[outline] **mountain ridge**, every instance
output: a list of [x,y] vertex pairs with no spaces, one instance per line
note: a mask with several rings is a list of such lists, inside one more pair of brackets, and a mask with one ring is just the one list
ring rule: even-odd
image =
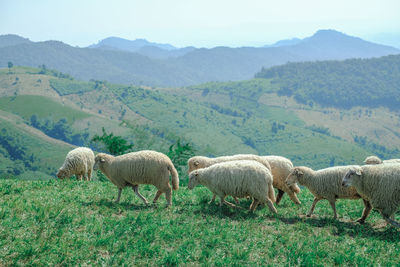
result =
[[[35,42],[21,43],[0,48],[0,67],[6,67],[9,61],[16,65],[36,67],[43,64],[83,80],[105,80],[116,83],[167,87],[192,85],[212,81],[234,81],[252,78],[261,68],[284,64],[290,62],[326,60],[340,60],[350,58],[362,58],[377,57],[400,53],[399,49],[367,42],[361,39],[331,30],[317,31],[319,32],[295,45],[275,47],[250,47],[232,48],[228,47],[202,48],[186,48],[171,50],[164,50],[156,47],[146,46],[134,52],[110,49],[88,48],[73,47],[58,41]],[[341,39],[341,42],[332,42],[332,38]]]

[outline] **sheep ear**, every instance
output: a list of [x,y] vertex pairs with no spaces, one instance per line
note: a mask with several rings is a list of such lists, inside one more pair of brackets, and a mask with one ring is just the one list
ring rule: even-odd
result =
[[194,163],[194,166],[198,166],[199,164],[198,160],[197,162],[196,160]]
[[106,162],[105,161],[105,159],[101,158],[100,161],[102,163]]
[[356,170],[355,174],[359,176],[363,175],[362,174],[362,172],[359,168],[358,170]]
[[297,176],[302,176],[304,174],[301,170],[297,169],[296,168],[295,173]]

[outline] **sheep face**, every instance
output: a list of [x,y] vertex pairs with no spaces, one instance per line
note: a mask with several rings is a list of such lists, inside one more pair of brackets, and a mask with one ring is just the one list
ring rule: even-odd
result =
[[199,173],[198,171],[194,171],[190,173],[189,178],[188,189],[192,190],[193,188],[199,184],[198,177],[199,177]]
[[305,175],[304,174],[300,169],[296,168],[295,167],[291,173],[290,173],[286,179],[286,184],[289,186],[291,186],[295,184],[301,176]]
[[352,169],[347,172],[343,178],[342,185],[342,186],[347,187],[348,187],[352,186],[357,178],[361,177],[362,173],[363,172],[359,169],[356,170]]
[[192,158],[188,160],[188,165],[189,169],[188,171],[189,175],[192,171],[202,168],[204,168],[206,167],[204,163],[205,162],[203,162],[198,158]]
[[98,170],[103,163],[105,163],[105,161],[106,161],[104,156],[103,153],[98,154],[95,158],[95,163],[93,167],[93,170]]
[[61,179],[72,176],[68,173],[69,172],[65,170],[60,168],[57,173],[57,175],[56,173],[57,178]]

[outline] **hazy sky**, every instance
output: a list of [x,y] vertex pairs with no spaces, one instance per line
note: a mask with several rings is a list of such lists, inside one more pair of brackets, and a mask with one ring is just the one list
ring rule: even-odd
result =
[[400,32],[400,0],[283,0],[170,0],[59,0],[0,0],[0,34],[18,34],[33,41],[58,40],[74,46],[86,46],[110,36],[116,36],[128,39],[144,38],[150,41],[162,43],[170,43],[179,47],[191,45],[198,47],[211,47],[220,45],[231,46],[257,46],[272,43],[279,40],[295,37],[303,38],[311,35],[319,29],[334,29],[351,35],[373,39],[376,34],[391,35]]

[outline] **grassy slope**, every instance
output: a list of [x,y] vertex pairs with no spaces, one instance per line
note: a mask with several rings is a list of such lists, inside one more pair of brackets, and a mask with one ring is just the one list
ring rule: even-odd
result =
[[[372,212],[365,226],[351,222],[360,216],[362,208],[361,201],[339,200],[337,204],[340,220],[332,220],[332,210],[325,200],[317,204],[314,217],[305,219],[304,215],[312,203],[312,197],[306,189],[299,194],[303,205],[296,208],[286,195],[277,207],[279,215],[273,216],[267,208],[259,209],[253,214],[243,211],[207,204],[212,194],[202,186],[190,191],[183,187],[174,193],[172,208],[165,208],[165,198],[161,197],[159,207],[147,207],[127,188],[123,193],[120,205],[110,202],[116,197],[117,189],[110,182],[38,181],[0,180],[0,265],[24,264],[47,265],[194,265],[286,265],[329,266],[336,265],[351,266],[380,265],[385,266],[398,264],[400,260],[399,251],[400,232],[390,227],[376,229],[375,225],[382,225],[382,220],[377,212]],[[156,191],[154,187],[142,186],[141,191],[146,198],[151,199]],[[250,202],[242,199],[241,206],[248,207]]]
[[[41,179],[50,178],[50,175],[54,177],[57,168],[61,166],[67,152],[73,148],[73,146],[60,142],[57,140],[51,140],[51,138],[46,138],[38,134],[28,127],[24,127],[24,124],[20,121],[12,122],[0,118],[2,136],[7,136],[12,139],[15,144],[23,150],[26,157],[32,155],[34,160],[32,164],[39,169],[33,172],[31,171],[27,172],[18,178]],[[6,173],[8,168],[18,168],[17,163],[7,157],[7,160],[3,159],[0,162],[0,173]],[[3,152],[7,154],[7,153],[3,148]],[[4,154],[0,156],[4,159]]]

